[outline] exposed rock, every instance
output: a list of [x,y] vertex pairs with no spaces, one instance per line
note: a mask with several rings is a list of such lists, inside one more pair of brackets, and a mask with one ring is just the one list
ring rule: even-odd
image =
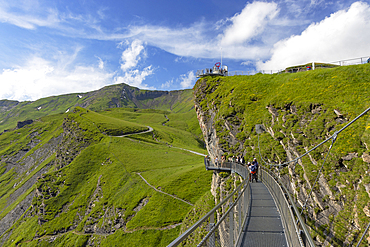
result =
[[319,114],[322,110],[322,109],[321,105],[314,105],[312,108],[311,113],[314,114]]
[[0,220],[0,236],[12,226],[22,215],[31,205],[33,197],[34,196],[33,193],[28,194],[25,199],[16,205],[17,206],[13,209]]
[[357,158],[358,156],[358,154],[356,153],[350,153],[345,156],[341,158],[344,160],[349,161],[353,159],[353,158]]
[[149,198],[144,198],[142,199],[141,199],[139,203],[133,210],[133,211],[137,212],[141,210],[149,201]]
[[17,124],[17,128],[19,129],[27,125],[29,125],[33,123],[33,120],[26,120],[24,121],[19,121]]
[[363,211],[367,217],[370,217],[370,211],[368,206],[366,205],[363,209]]
[[338,116],[336,117],[343,118],[343,116],[340,112],[339,110],[335,109],[334,108],[334,113]]
[[370,198],[370,184],[363,184],[367,193],[368,193],[368,194]]
[[364,162],[369,163],[370,163],[370,155],[366,153],[362,153],[364,154],[361,156]]
[[279,115],[278,111],[277,110],[277,109],[272,106],[268,106],[266,107],[271,114],[272,116],[273,114],[273,117],[277,118]]

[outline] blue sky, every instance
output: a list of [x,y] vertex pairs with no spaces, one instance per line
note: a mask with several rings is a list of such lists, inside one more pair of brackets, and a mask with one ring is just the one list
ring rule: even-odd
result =
[[223,63],[228,65],[230,71],[277,70],[290,66],[314,61],[319,62],[330,62],[360,57],[370,56],[370,1],[283,0],[275,1],[246,1],[192,0],[186,1],[160,0],[156,1],[138,0],[134,1],[56,0],[20,0],[16,1],[0,0],[0,99],[23,100],[34,100],[48,96],[96,90],[108,85],[123,83],[143,89],[170,90],[192,88],[196,80],[195,74],[197,70],[213,66],[220,58],[222,53]]

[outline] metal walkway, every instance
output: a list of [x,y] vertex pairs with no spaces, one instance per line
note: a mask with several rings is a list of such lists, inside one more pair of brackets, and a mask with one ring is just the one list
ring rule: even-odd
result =
[[241,176],[243,180],[234,191],[230,193],[224,199],[221,195],[222,200],[216,206],[178,237],[169,244],[168,247],[183,246],[214,247],[218,246],[223,247],[241,247],[250,246],[257,247],[261,246],[278,247],[314,247],[315,245],[299,212],[294,203],[293,199],[287,191],[284,185],[280,182],[278,177],[267,168],[260,166],[258,173],[259,175],[259,183],[253,183],[249,182],[249,171],[244,165],[233,162],[225,162],[213,164],[208,157],[205,157],[205,168],[214,172],[229,171],[232,173],[236,173]]
[[251,197],[250,214],[249,219],[243,229],[243,237],[240,247],[247,247],[252,246],[255,247],[261,246],[278,247],[288,247],[281,219],[276,204],[267,188],[262,182],[250,183],[251,193]]

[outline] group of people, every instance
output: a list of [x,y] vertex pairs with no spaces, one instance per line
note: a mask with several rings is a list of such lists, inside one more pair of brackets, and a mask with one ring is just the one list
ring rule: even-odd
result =
[[249,175],[249,181],[252,182],[253,182],[254,179],[257,183],[258,181],[258,173],[259,165],[256,158],[254,158],[252,162],[248,162],[247,166],[250,172]]
[[225,164],[226,160],[229,162],[234,162],[242,164],[244,164],[244,157],[240,156],[237,156],[229,157],[227,160],[225,155],[223,155],[222,154],[221,159],[220,161],[217,155],[215,158],[215,165],[218,167],[225,167],[224,162]]
[[[246,165],[249,170],[249,181],[252,182],[253,182],[254,179],[257,183],[258,181],[258,171],[259,165],[256,158],[254,158],[252,162],[247,162]],[[220,161],[217,155],[215,158],[215,163],[216,167],[225,167],[226,157],[227,156],[222,155],[221,158],[221,160]],[[244,165],[245,163],[244,157],[242,156],[232,156],[234,157],[229,157],[228,160],[230,162],[235,162]]]
[[[258,181],[258,171],[259,165],[256,158],[255,159],[254,157],[252,162],[247,162],[246,165],[249,170],[249,181],[252,182],[253,182],[254,179],[257,183]],[[245,163],[244,157],[242,156],[234,156],[231,158],[229,158],[229,161],[238,163],[244,165]]]

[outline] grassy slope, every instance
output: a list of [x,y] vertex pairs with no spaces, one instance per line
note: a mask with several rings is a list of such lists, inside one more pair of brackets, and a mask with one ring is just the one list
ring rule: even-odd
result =
[[[305,152],[303,146],[312,147],[319,143],[346,124],[337,124],[334,109],[338,110],[350,121],[370,106],[370,65],[349,66],[290,74],[272,75],[238,76],[222,78],[218,77],[207,77],[198,81],[195,88],[205,87],[206,97],[198,94],[199,99],[203,97],[201,104],[203,110],[213,107],[217,108],[216,128],[221,139],[220,144],[229,151],[229,155],[245,152],[248,161],[254,156],[259,157],[258,148],[253,149],[252,146],[257,147],[257,136],[254,129],[255,124],[264,124],[271,127],[272,118],[266,107],[272,106],[278,109],[279,116],[273,127],[275,138],[266,133],[261,135],[261,152],[264,159],[286,161],[286,155],[279,142],[292,142],[291,134],[302,143],[296,149],[301,153]],[[370,182],[369,176],[364,176],[365,171],[369,171],[369,165],[361,160],[362,153],[369,153],[364,143],[370,144],[369,115],[367,114],[352,125],[347,130],[340,133],[327,162],[323,172],[331,187],[338,185],[344,185],[341,189],[343,196],[333,189],[337,202],[343,201],[345,208],[335,219],[331,218],[339,245],[343,242],[350,229],[347,223],[354,220],[355,215],[353,212],[355,207],[361,210],[357,210],[359,224],[363,230],[369,220],[362,210],[366,205],[369,206],[369,197],[363,185]],[[223,127],[226,118],[231,123],[240,124],[238,138],[244,145],[241,151],[239,145],[231,146],[222,138],[227,138],[229,132]],[[303,159],[306,173],[312,185],[318,171],[318,167],[312,164],[308,157]],[[338,159],[352,152],[357,153],[359,157],[348,161],[343,161],[349,172],[339,173],[334,172],[339,168]],[[311,155],[321,164],[329,146],[329,144]],[[291,104],[297,107],[297,114],[286,114]],[[320,114],[311,113],[312,108],[319,105],[323,108]],[[295,170],[303,180],[303,169],[298,165]],[[301,118],[308,120],[306,126],[299,125]],[[316,232],[324,236],[323,231],[328,225],[320,229]],[[358,186],[357,192],[353,194],[353,190]],[[279,131],[285,132],[285,136]],[[285,114],[286,119],[282,121]]]
[[[155,129],[154,133],[157,138],[163,142],[170,144],[177,147],[186,148],[190,148],[194,151],[204,152],[204,145],[200,138],[201,134],[195,112],[191,111],[183,113],[173,113],[168,111],[145,109],[137,109],[113,108],[100,112],[100,114],[112,117],[114,117],[152,127]],[[152,133],[147,135],[151,139]],[[169,121],[166,121],[168,117]]]
[[[22,121],[30,119],[34,120],[44,116],[50,115],[52,114],[63,113],[76,104],[83,101],[83,99],[79,99],[78,94],[70,94],[68,95],[56,96],[45,98],[43,98],[33,102],[21,102],[11,113],[9,118],[9,112],[4,112],[0,114],[0,120],[3,120],[0,125],[0,133],[5,129],[11,129],[15,127],[18,121]],[[37,108],[42,107],[39,109]]]
[[[27,101],[21,102],[13,109],[9,111],[0,112],[0,133],[7,129],[11,129],[16,127],[18,121],[22,121],[30,119],[34,120],[48,115],[66,112],[68,109],[72,111],[74,107],[78,105],[83,106],[94,111],[98,111],[110,108],[120,107],[141,108],[152,108],[174,112],[180,112],[182,113],[189,112],[193,106],[193,101],[192,90],[188,90],[174,91],[164,96],[138,101],[138,106],[132,101],[122,94],[122,90],[132,91],[137,94],[145,93],[148,90],[140,90],[124,84],[119,84],[105,87],[99,90],[93,92],[80,94],[70,94],[43,98],[33,102]],[[18,102],[2,101],[5,106],[9,106]]]
[[[183,119],[185,115],[153,110],[112,109],[98,113],[84,110],[80,108],[76,112],[57,116],[54,124],[48,124],[44,123],[46,127],[60,131],[61,120],[67,116],[77,122],[80,127],[85,130],[84,135],[88,138],[94,137],[95,142],[87,148],[69,165],[60,170],[48,172],[37,184],[38,189],[45,191],[53,191],[58,195],[44,198],[45,212],[42,218],[48,221],[41,225],[36,222],[38,210],[30,210],[28,216],[18,222],[13,228],[13,232],[6,244],[11,246],[17,243],[28,246],[50,244],[48,235],[52,235],[58,232],[63,232],[51,245],[60,246],[74,243],[78,246],[85,244],[88,238],[84,232],[84,225],[97,224],[100,228],[109,229],[114,227],[107,222],[119,218],[127,222],[126,231],[122,228],[118,229],[114,234],[107,237],[96,235],[102,246],[109,246],[116,242],[124,246],[142,246],[143,239],[136,239],[140,236],[144,237],[148,246],[164,246],[176,237],[179,231],[179,227],[168,230],[157,230],[163,227],[181,222],[192,206],[157,192],[148,186],[144,182],[136,173],[140,172],[151,184],[167,192],[194,203],[209,189],[211,174],[203,169],[203,161],[202,157],[168,146],[165,142],[185,148],[204,152],[196,136],[185,130],[195,127],[182,126],[176,128],[161,125],[166,119],[164,113],[171,119]],[[149,125],[154,128],[157,141],[154,140],[151,133],[142,136],[138,135],[132,139],[103,136],[98,132],[118,133],[127,128],[136,131],[144,125]],[[2,152],[12,154],[28,141],[13,144],[11,135],[19,136],[16,131],[6,133],[5,139],[10,143],[3,146]],[[12,173],[8,172],[0,177],[1,186],[5,185],[10,189],[13,184],[7,177]],[[38,121],[17,131],[23,131],[25,140],[38,123]],[[137,213],[133,210],[143,198],[149,199],[148,203]],[[95,200],[91,197],[97,188],[98,180],[101,193]],[[33,205],[40,208],[42,202],[34,199]],[[75,224],[79,225],[72,231],[64,232]],[[93,208],[88,206],[91,201],[95,202]],[[18,144],[19,148],[7,148]],[[118,211],[122,213],[122,217],[118,217]],[[112,212],[105,216],[104,212]],[[182,190],[185,185],[188,190]],[[35,236],[39,239],[32,241]],[[169,175],[164,178],[163,174]]]
[[[32,154],[36,150],[43,145],[53,137],[55,137],[61,134],[61,128],[60,126],[63,120],[62,115],[53,115],[55,116],[44,117],[40,119],[33,124],[15,131],[7,132],[0,136],[0,156],[4,157],[11,156],[17,153],[21,150],[25,150],[29,149],[28,145],[30,141],[30,134],[38,132],[40,141],[37,146],[31,149],[23,158],[23,160]],[[14,208],[17,202],[13,203],[11,206],[7,206],[7,201],[9,196],[18,189],[30,178],[38,171],[46,165],[52,159],[49,159],[36,167],[31,167],[31,170],[27,173],[19,174],[14,171],[14,168],[6,173],[4,173],[6,164],[2,162],[1,167],[4,169],[0,171],[0,218],[3,218],[5,214],[13,208]],[[20,163],[22,164],[22,159]]]

